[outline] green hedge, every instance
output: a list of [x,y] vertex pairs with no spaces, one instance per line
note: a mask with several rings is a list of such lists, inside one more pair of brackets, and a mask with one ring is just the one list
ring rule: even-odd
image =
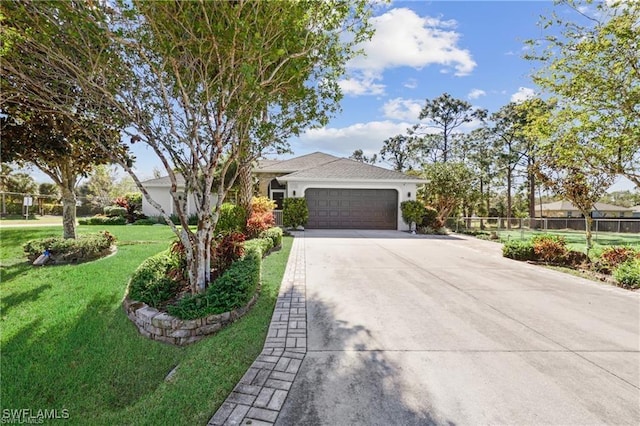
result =
[[203,294],[188,295],[179,300],[175,305],[168,306],[167,310],[170,315],[186,320],[200,318],[210,315],[219,314],[233,310],[246,305],[256,292],[260,282],[262,256],[258,250],[246,248],[245,256],[240,260],[235,262],[215,281],[209,286]]
[[617,282],[623,286],[630,288],[640,288],[640,259],[638,258],[628,260],[621,264],[613,271],[613,275]]
[[307,203],[305,198],[285,198],[283,201],[283,226],[295,228],[299,226],[303,226],[307,225],[309,213]]
[[274,247],[273,240],[270,238],[257,238],[255,239],[248,240],[244,243],[245,251],[245,256],[247,251],[257,250],[262,258]]
[[167,277],[167,272],[175,262],[174,258],[168,250],[167,250],[146,259],[136,270],[131,279],[129,289],[129,297],[134,300],[143,302],[153,307],[157,307],[174,297],[179,285],[177,282]]
[[55,237],[28,241],[23,248],[26,255],[31,262],[48,250],[52,258],[61,263],[78,263],[93,260],[104,256],[111,247],[115,241],[115,237],[106,231],[95,234],[87,234],[79,236],[77,239],[65,239],[61,237]]
[[521,241],[513,240],[505,243],[502,248],[503,256],[511,259],[524,261],[531,260],[535,260],[536,258],[533,245],[531,241]]
[[273,243],[273,247],[280,247],[282,243],[283,233],[282,229],[278,227],[274,227],[264,231],[260,234],[260,238],[266,238],[271,239]]
[[127,222],[125,218],[120,216],[108,217],[100,215],[97,215],[92,217],[79,219],[78,222],[81,225],[125,225]]
[[247,218],[245,210],[240,206],[230,203],[222,203],[220,213],[215,229],[216,233],[243,232],[246,224]]

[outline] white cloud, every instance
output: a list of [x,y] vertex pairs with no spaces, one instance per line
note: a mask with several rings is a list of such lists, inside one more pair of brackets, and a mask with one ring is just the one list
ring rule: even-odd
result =
[[382,109],[385,118],[397,120],[402,120],[418,122],[418,117],[422,109],[422,104],[420,100],[396,98],[386,101],[382,107]]
[[520,103],[528,99],[534,98],[536,94],[534,90],[534,89],[529,88],[525,87],[519,87],[518,91],[511,96],[511,102]]
[[412,78],[403,83],[403,85],[405,88],[414,89],[418,87],[418,81],[415,79]]
[[385,85],[375,83],[373,78],[360,78],[352,78],[340,80],[338,83],[342,91],[346,95],[360,96],[363,95],[379,95],[384,94]]
[[460,33],[455,31],[456,21],[426,16],[422,17],[408,8],[394,8],[370,20],[375,32],[372,39],[360,45],[366,55],[357,57],[349,62],[348,67],[352,74],[343,84],[352,91],[348,94],[370,94],[369,91],[358,89],[376,86],[375,81],[381,81],[384,70],[399,67],[410,67],[418,69],[431,65],[443,66],[442,72],[453,70],[456,77],[470,74],[476,65],[469,51],[459,47]]
[[482,96],[485,96],[486,94],[487,93],[483,90],[474,88],[474,89],[471,90],[467,96],[470,99],[477,99]]
[[292,147],[296,155],[308,152],[321,151],[348,158],[356,149],[361,149],[368,155],[379,152],[385,140],[398,134],[405,133],[407,128],[413,125],[409,122],[395,122],[388,120],[358,123],[342,128],[331,128],[327,127],[309,130],[300,136],[298,140],[292,143]]

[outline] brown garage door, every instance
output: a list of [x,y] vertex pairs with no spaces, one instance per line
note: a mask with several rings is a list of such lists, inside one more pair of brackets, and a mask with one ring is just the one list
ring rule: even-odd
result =
[[355,189],[339,189],[311,188],[306,190],[305,196],[309,210],[308,228],[314,229],[397,229],[397,190]]

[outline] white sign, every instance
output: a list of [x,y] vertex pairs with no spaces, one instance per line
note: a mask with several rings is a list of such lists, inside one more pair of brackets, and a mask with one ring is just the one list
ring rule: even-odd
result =
[[30,196],[25,196],[23,200],[23,206],[32,206],[33,204],[33,198]]

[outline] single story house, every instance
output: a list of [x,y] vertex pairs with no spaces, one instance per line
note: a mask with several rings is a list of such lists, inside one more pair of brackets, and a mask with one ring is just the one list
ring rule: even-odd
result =
[[635,218],[640,218],[640,205],[635,206],[629,207],[632,212],[632,217]]
[[[168,176],[157,178],[141,182],[153,200],[162,206],[163,209],[170,215],[174,213],[174,207],[173,200],[169,192],[171,186],[171,182]],[[147,201],[146,197],[142,196],[142,213],[148,217],[159,216],[160,212]],[[196,210],[194,198],[192,194],[187,194],[187,214],[195,214]],[[184,179],[181,175],[177,175],[176,179],[178,186],[177,190],[184,192]]]
[[260,195],[267,196],[275,201],[278,209],[282,209],[283,198],[296,197],[305,197],[309,210],[309,219],[306,227],[310,229],[381,229],[408,230],[410,226],[403,222],[400,209],[400,202],[415,199],[418,187],[427,182],[420,178],[368,164],[319,152],[309,154],[281,161],[269,160],[260,161],[254,171],[258,184]]
[[[536,204],[536,217],[551,218],[581,218],[582,214],[578,208],[573,205],[570,201],[565,200],[548,203]],[[632,208],[625,207],[602,203],[594,203],[591,212],[592,218],[619,218],[632,217]]]

